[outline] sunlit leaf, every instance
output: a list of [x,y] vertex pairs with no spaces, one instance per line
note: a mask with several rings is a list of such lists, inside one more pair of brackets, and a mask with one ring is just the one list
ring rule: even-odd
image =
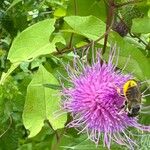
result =
[[54,112],[59,110],[60,109],[59,107],[60,97],[58,91],[51,88],[44,87],[43,84],[45,84],[49,83],[58,85],[58,84],[57,80],[53,77],[53,75],[48,72],[47,71],[43,66],[41,66],[38,71],[33,78],[27,89],[27,92],[25,104],[23,115],[23,121],[26,128],[30,130],[30,137],[32,137],[36,135],[41,129],[43,125],[43,121],[47,119],[49,120],[54,130],[61,128],[63,128],[66,121],[66,116],[64,115],[57,117],[54,115]]
[[92,40],[96,40],[105,33],[105,23],[99,19],[93,16],[82,17],[80,16],[67,16],[69,17],[65,17],[64,19],[67,23],[75,32],[84,36]]
[[55,43],[50,43],[49,41],[51,33],[54,31],[54,27],[55,19],[47,19],[42,21],[41,21],[29,27],[17,36],[13,42],[8,54],[8,58],[12,63],[26,61],[36,58],[38,56],[51,53],[51,52],[55,51]]
[[[75,15],[75,8],[76,10],[77,15],[82,16],[87,16],[92,15],[98,18],[102,19],[102,21],[105,21],[106,20],[107,12],[105,5],[106,7],[106,5],[104,1],[100,0],[79,0],[73,1],[75,0],[69,0],[68,6],[69,6],[67,11],[69,15]],[[74,6],[77,5],[77,8]]]
[[18,67],[19,63],[15,63],[11,65],[11,66],[6,73],[4,72],[3,72],[0,80],[0,84],[3,84],[6,78]]
[[131,30],[133,31],[131,32],[138,33],[146,33],[144,34],[149,33],[150,33],[150,18],[146,17],[148,18],[139,18],[133,19],[132,26]]
[[61,17],[66,16],[66,10],[63,8],[59,8],[55,10],[54,15],[56,17]]

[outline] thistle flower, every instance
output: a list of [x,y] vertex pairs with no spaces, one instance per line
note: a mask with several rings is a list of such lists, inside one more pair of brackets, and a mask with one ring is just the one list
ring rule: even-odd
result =
[[123,74],[123,70],[117,70],[116,68],[119,55],[116,60],[117,60],[115,65],[113,65],[114,59],[116,55],[116,49],[117,48],[113,47],[110,54],[109,59],[106,63],[103,59],[103,63],[101,63],[101,57],[100,52],[97,52],[95,59],[93,53],[93,60],[91,66],[86,62],[80,60],[76,55],[74,59],[74,63],[73,68],[69,65],[65,67],[68,73],[69,79],[71,86],[68,88],[63,87],[62,93],[64,97],[62,102],[63,104],[63,109],[71,114],[73,119],[67,126],[69,127],[73,127],[79,130],[79,133],[85,132],[88,134],[88,138],[95,142],[97,146],[101,139],[103,139],[103,145],[110,149],[111,141],[114,141],[119,144],[128,146],[130,149],[134,149],[134,145],[136,144],[128,135],[129,132],[128,127],[133,127],[140,130],[145,131],[150,131],[150,127],[142,125],[138,123],[138,117],[128,117],[127,113],[126,111],[122,111],[121,107],[123,106],[125,99],[118,94],[116,87],[122,89],[124,83],[128,80],[135,77],[130,74]]

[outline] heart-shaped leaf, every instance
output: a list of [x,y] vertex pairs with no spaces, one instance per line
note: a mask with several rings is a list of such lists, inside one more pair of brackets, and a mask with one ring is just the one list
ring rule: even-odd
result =
[[38,71],[34,76],[30,84],[28,85],[26,98],[25,105],[23,113],[23,122],[26,128],[30,130],[30,137],[32,137],[36,135],[41,129],[44,124],[44,120],[49,120],[54,130],[61,128],[63,128],[67,118],[66,115],[62,115],[59,117],[54,116],[54,112],[58,111],[59,109],[60,97],[58,93],[58,90],[54,90],[54,89],[43,86],[45,84],[49,84],[47,83],[58,85],[58,82],[55,77],[51,74],[42,66],[41,65]]
[[51,33],[53,32],[55,28],[54,27],[55,19],[48,19],[41,21],[29,27],[18,35],[13,42],[8,54],[8,59],[13,63],[25,61],[28,61],[29,59],[33,59],[41,55],[48,54],[54,51],[55,51],[55,44],[54,42],[50,43],[50,41],[49,41]]

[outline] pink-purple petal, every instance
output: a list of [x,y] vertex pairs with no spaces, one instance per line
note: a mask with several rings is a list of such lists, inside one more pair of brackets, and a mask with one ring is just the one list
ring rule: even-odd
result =
[[[80,129],[81,133],[83,132],[87,132],[90,139],[97,144],[99,143],[102,132],[103,134],[103,143],[110,149],[111,142],[112,140],[116,142],[121,145],[125,145],[130,147],[132,150],[133,146],[131,145],[135,143],[126,135],[125,130],[129,127],[134,127],[141,130],[150,132],[150,126],[144,126],[138,123],[138,119],[136,118],[128,117],[126,112],[121,109],[125,99],[118,94],[117,89],[118,88],[122,89],[124,83],[133,77],[129,74],[124,75],[118,70],[117,72],[115,67],[112,63],[114,58],[115,52],[114,48],[107,64],[104,60],[102,65],[100,62],[100,55],[101,54],[97,53],[97,59],[91,66],[83,64],[82,70],[78,69],[81,64],[78,67],[78,62],[82,63],[77,57],[74,61],[75,69],[68,65],[66,68],[72,87],[68,88],[64,88],[62,92],[64,96],[63,102],[63,107],[67,112],[71,113],[73,120],[66,126],[70,127],[74,127]],[[121,132],[123,135],[122,137]]]

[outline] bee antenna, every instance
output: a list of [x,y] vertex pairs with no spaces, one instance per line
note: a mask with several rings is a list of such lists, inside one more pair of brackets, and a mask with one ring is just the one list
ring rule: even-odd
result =
[[150,114],[150,111],[142,111],[139,113],[144,114]]
[[140,82],[141,85],[147,82],[149,83],[150,82],[150,78],[149,80],[146,80],[142,82]]
[[142,106],[141,111],[145,111],[150,109],[150,106]]
[[150,96],[150,92],[149,94],[143,95],[142,98],[149,96]]
[[150,89],[150,86],[146,88],[142,93],[143,96],[145,92],[149,89]]

